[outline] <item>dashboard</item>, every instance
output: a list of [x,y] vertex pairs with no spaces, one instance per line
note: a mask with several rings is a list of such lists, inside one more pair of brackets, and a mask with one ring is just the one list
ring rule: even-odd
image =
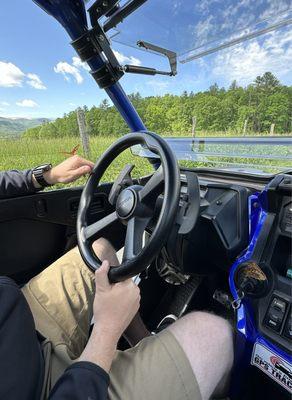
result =
[[162,252],[164,260],[172,270],[183,276],[188,276],[193,274],[206,275],[223,272],[229,280],[232,296],[236,299],[241,287],[239,276],[246,268],[253,266],[254,271],[262,275],[265,284],[259,289],[253,276],[249,281],[250,289],[246,286],[243,295],[236,307],[236,325],[237,333],[245,343],[245,365],[256,366],[268,376],[268,380],[277,383],[283,399],[292,392],[292,364],[291,360],[292,338],[292,295],[291,291],[292,275],[291,245],[292,235],[292,175],[278,175],[265,187],[258,191],[244,185],[222,182],[216,183],[199,178],[193,171],[181,170],[181,189],[180,202],[176,222],[171,231],[166,245]]
[[[238,184],[220,183],[199,179],[195,172],[188,170],[181,170],[181,188],[179,208],[177,214],[176,221],[170,233],[163,252],[166,262],[182,274],[197,274],[206,275],[223,270],[227,273],[237,255],[247,246],[249,237],[248,204],[248,197],[252,194],[251,190]],[[160,206],[159,201],[156,208],[160,211]],[[161,196],[160,203],[162,203],[163,196]]]

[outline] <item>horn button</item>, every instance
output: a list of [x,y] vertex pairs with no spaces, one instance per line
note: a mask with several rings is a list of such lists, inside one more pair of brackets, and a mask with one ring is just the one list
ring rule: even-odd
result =
[[136,207],[137,203],[137,196],[136,191],[133,190],[129,188],[125,188],[119,195],[116,204],[116,211],[119,217],[123,219],[126,219],[130,217],[133,213]]

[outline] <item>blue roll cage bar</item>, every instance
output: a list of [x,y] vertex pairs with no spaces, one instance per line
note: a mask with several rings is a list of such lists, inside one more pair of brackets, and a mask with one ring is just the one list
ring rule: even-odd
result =
[[[73,42],[79,39],[91,29],[87,20],[85,5],[84,0],[32,0],[38,5],[57,20],[65,29]],[[117,82],[105,88],[106,92],[121,115],[127,124],[131,131],[143,131],[147,129],[130,100],[119,83]],[[97,53],[87,62],[92,72],[94,72],[106,64],[103,55]]]

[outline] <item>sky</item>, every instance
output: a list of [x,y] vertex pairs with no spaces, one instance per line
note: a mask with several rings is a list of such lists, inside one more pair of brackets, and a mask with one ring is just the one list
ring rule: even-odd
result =
[[[2,2],[0,10],[0,117],[56,118],[83,105],[91,106],[100,104],[101,100],[107,97],[105,92],[99,89],[89,73],[87,66],[82,63],[69,43],[70,39],[59,23],[34,4],[32,0],[11,0]],[[254,23],[255,15],[265,21],[267,17],[274,16],[291,6],[291,0],[203,0],[199,1],[187,0],[153,0],[122,25],[122,32],[116,38],[120,43],[113,42],[113,47],[120,63],[150,66],[160,69],[168,69],[168,62],[160,56],[134,49],[121,43],[133,44],[137,39],[149,40],[158,45],[162,45],[180,53],[188,52],[198,46],[205,46],[207,42],[235,32],[239,29]],[[248,85],[259,75],[267,71],[273,72],[283,84],[292,85],[292,30],[291,25],[216,53],[178,66],[178,73],[177,77],[146,76],[127,74],[120,81],[127,94],[139,91],[142,96],[161,95],[167,93],[180,94],[184,90],[196,92],[206,90],[215,82],[220,86],[228,87],[234,79],[243,86]],[[277,23],[277,17],[272,21]],[[186,58],[180,55],[180,60]],[[188,3],[188,7],[182,7]]]

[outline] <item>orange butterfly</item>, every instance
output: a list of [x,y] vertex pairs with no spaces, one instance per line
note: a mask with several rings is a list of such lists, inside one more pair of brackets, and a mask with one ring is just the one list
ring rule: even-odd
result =
[[73,156],[77,154],[78,149],[80,146],[79,144],[77,145],[69,152],[62,151],[61,153],[67,156]]

